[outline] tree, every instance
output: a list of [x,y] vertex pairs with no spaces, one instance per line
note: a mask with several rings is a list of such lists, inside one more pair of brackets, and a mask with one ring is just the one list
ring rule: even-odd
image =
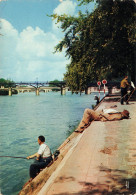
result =
[[56,87],[61,86],[62,81],[60,81],[56,79],[54,80],[49,82],[49,86],[52,87]]
[[3,78],[0,78],[0,86],[4,86],[5,88],[12,87],[14,86],[14,82],[10,80],[7,80]]
[[[90,82],[96,80],[103,78],[110,80],[124,75],[128,73],[131,75],[133,81],[135,81],[135,59],[136,27],[136,19],[135,21],[136,13],[136,3],[132,0],[97,0],[97,6],[93,13],[86,12],[86,14],[79,13],[78,17],[74,17],[65,15],[57,16],[59,15],[52,15],[53,19],[57,19],[57,22],[61,22],[61,27],[65,33],[64,39],[56,46],[56,53],[57,51],[61,52],[64,47],[66,51],[66,55],[71,59],[71,63],[67,67],[67,71],[65,75],[65,79],[69,87],[73,90],[79,90],[81,91],[87,88]],[[93,0],[79,0],[81,5],[91,2]]]

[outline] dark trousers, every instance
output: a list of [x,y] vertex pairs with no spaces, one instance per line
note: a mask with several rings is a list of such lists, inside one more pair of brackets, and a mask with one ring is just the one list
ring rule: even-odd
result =
[[30,168],[29,173],[31,178],[35,178],[36,176],[36,175],[41,171],[39,170],[44,168],[53,160],[52,157],[47,157],[49,158],[43,159],[41,158],[39,161],[37,160],[36,159],[34,163],[30,165]]
[[121,88],[121,103],[122,105],[125,100],[127,103],[128,97],[127,92],[127,88]]

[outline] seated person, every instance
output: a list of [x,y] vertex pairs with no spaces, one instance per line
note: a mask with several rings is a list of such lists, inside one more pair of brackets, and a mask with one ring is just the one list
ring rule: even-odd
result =
[[38,152],[32,155],[27,157],[27,159],[30,159],[36,157],[36,161],[32,164],[30,166],[30,180],[31,180],[36,177],[36,176],[40,171],[40,169],[42,169],[46,167],[47,167],[47,166],[53,159],[52,160],[52,155],[50,150],[48,146],[45,143],[45,137],[43,136],[39,136],[38,138],[38,142],[40,146]]
[[105,109],[101,111],[95,111],[91,109],[87,108],[84,112],[83,117],[78,127],[75,131],[76,132],[80,132],[80,133],[84,131],[84,129],[88,127],[92,121],[108,121],[121,120],[126,118],[127,120],[129,117],[129,112],[126,110],[122,111],[124,112],[119,112],[113,109]]
[[100,101],[100,98],[99,97],[95,95],[94,98],[95,101],[96,99],[96,105],[98,105]]

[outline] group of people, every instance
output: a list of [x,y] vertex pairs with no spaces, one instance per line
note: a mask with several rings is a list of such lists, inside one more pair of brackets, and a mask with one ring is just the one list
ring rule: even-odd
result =
[[[131,91],[129,95],[132,95],[131,94],[131,93],[134,89],[135,88],[131,86],[128,82],[128,76],[126,75],[123,79],[120,84],[121,94],[121,102],[120,100],[121,105],[123,105],[125,101],[127,105],[128,104],[129,104],[128,100],[129,102],[129,98],[130,96],[128,96],[128,87],[129,89],[129,86]],[[99,97],[95,95],[95,98],[94,98],[96,101],[96,105],[99,104],[100,100],[100,98]]]
[[[87,108],[89,109],[85,109],[82,120],[81,121],[78,127],[75,131],[76,132],[82,133],[85,129],[86,128],[90,125],[92,121],[112,121],[117,120],[128,119],[129,117],[129,112],[126,110],[122,111],[124,112],[119,112],[113,109],[105,109],[101,111],[95,111],[91,109]],[[39,136],[38,139],[38,143],[40,146],[38,152],[34,154],[27,157],[27,159],[31,159],[36,157],[36,158],[35,162],[30,165],[30,172],[29,170],[30,176],[30,180],[31,180],[36,177],[36,176],[40,171],[42,169],[48,166],[49,163],[53,160],[50,148],[49,148],[45,142],[45,137],[43,136]]]
[[[128,119],[129,117],[129,112],[126,110],[122,111],[124,112],[119,112],[114,109],[105,109],[101,111],[95,111],[91,109],[87,108],[84,112],[83,117],[78,127],[75,131],[76,132],[82,133],[84,130],[84,129],[88,127],[92,121],[112,121],[117,120]],[[41,135],[41,136],[38,137],[38,143],[40,146],[38,152],[34,154],[27,157],[27,159],[36,158],[35,162],[30,165],[30,180],[31,180],[36,177],[36,176],[40,171],[42,169],[48,166],[49,163],[53,161],[53,160],[50,148],[49,148],[45,142],[45,137]],[[127,82],[128,76],[125,76],[123,80],[121,82],[121,104],[123,104],[125,100],[127,105],[128,103],[127,87],[129,86],[128,80]]]
[[[112,121],[117,120],[128,119],[129,117],[129,112],[126,110],[122,111],[124,112],[119,112],[113,109],[105,109],[101,111],[95,111],[91,109],[87,108],[89,109],[85,109],[82,120],[81,121],[78,127],[75,131],[76,132],[80,132],[80,133],[84,131],[84,129],[88,127],[92,121]],[[125,100],[126,104],[130,104],[128,102],[128,95],[127,90],[130,85],[128,82],[128,76],[125,76],[121,82],[120,84],[121,92],[121,105],[123,105]],[[97,104],[99,103],[96,97],[94,98],[97,100]]]

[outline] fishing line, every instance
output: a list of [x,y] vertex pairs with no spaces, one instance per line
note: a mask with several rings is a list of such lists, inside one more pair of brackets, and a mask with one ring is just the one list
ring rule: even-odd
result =
[[0,157],[4,157],[15,158],[28,159],[26,157],[22,157],[10,156],[0,156]]

